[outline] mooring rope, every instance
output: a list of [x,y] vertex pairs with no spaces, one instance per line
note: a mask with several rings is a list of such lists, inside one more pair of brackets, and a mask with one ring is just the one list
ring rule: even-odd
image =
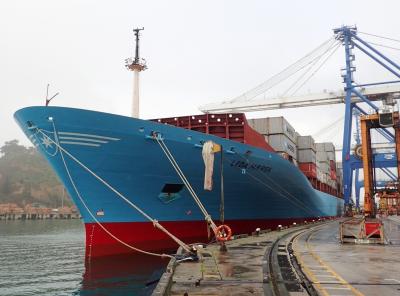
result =
[[[162,226],[157,220],[152,218],[113,187],[103,179],[91,170],[74,156],[63,147],[57,143],[39,129],[36,130],[40,133],[59,148],[62,159],[67,173],[76,193],[84,206],[91,216],[96,223],[108,234],[116,240],[122,244],[136,251],[144,254],[162,257],[174,257],[166,254],[159,254],[146,251],[136,248],[124,242],[115,236],[109,231],[98,221],[90,210],[87,206],[80,194],[74,182],[67,166],[62,152],[69,156],[69,157],[112,191],[118,196],[126,202],[135,209],[147,219],[153,223],[154,227],[164,232],[186,251],[190,253],[192,252],[191,248]],[[54,127],[54,121],[53,124]]]
[[217,227],[213,220],[212,220],[211,216],[207,211],[194,190],[184,174],[180,168],[174,157],[159,134],[155,133],[153,137],[157,142],[165,154],[180,178],[187,188],[189,192],[198,206],[202,212],[205,218],[205,219],[210,225],[216,235],[217,235]]

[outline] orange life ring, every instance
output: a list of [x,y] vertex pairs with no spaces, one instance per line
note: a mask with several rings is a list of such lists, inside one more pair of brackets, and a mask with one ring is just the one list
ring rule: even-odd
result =
[[227,225],[223,225],[225,224],[218,226],[215,231],[215,235],[217,240],[223,242],[230,240],[232,235],[232,231],[230,227]]

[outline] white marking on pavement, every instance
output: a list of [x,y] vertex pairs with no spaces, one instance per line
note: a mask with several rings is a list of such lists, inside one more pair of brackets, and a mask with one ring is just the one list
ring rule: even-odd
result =
[[389,281],[394,281],[398,283],[400,283],[400,280],[396,279],[383,279]]
[[319,281],[320,284],[337,284],[339,285],[342,284],[338,281]]

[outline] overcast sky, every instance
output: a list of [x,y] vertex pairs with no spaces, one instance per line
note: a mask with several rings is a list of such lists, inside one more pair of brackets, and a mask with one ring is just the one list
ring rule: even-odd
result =
[[[51,84],[50,93],[61,92],[52,104],[103,111],[129,116],[132,92],[132,74],[124,68],[124,59],[133,55],[134,47],[132,28],[139,26],[146,28],[142,35],[142,56],[147,60],[149,68],[141,74],[141,117],[146,118],[163,117],[199,113],[198,106],[235,97],[264,81],[332,36],[332,29],[344,24],[357,25],[360,31],[389,36],[400,39],[400,30],[398,16],[400,5],[398,1],[229,1],[154,1],[14,0],[2,0],[0,6],[0,95],[1,103],[0,116],[1,124],[0,143],[17,138],[25,144],[29,144],[13,119],[13,114],[17,109],[27,106],[44,104],[47,83]],[[284,115],[301,134],[313,134],[343,115],[343,105],[313,108],[284,110],[247,115],[253,117]],[[302,89],[303,93],[342,89],[340,70],[344,63],[343,49],[339,48],[332,60]],[[363,58],[356,56],[357,76],[360,82],[372,82],[384,77]],[[341,145],[341,125],[336,125],[337,129],[323,136]],[[395,59],[400,60],[398,51],[388,51]]]

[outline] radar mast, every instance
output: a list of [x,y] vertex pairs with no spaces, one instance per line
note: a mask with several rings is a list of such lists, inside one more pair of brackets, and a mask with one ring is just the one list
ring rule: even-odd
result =
[[139,73],[147,69],[146,62],[143,58],[140,58],[140,31],[144,30],[144,28],[139,28],[133,29],[135,36],[136,45],[135,46],[135,58],[129,58],[125,60],[127,69],[134,72],[133,83],[133,91],[132,104],[131,115],[135,118],[139,118]]

